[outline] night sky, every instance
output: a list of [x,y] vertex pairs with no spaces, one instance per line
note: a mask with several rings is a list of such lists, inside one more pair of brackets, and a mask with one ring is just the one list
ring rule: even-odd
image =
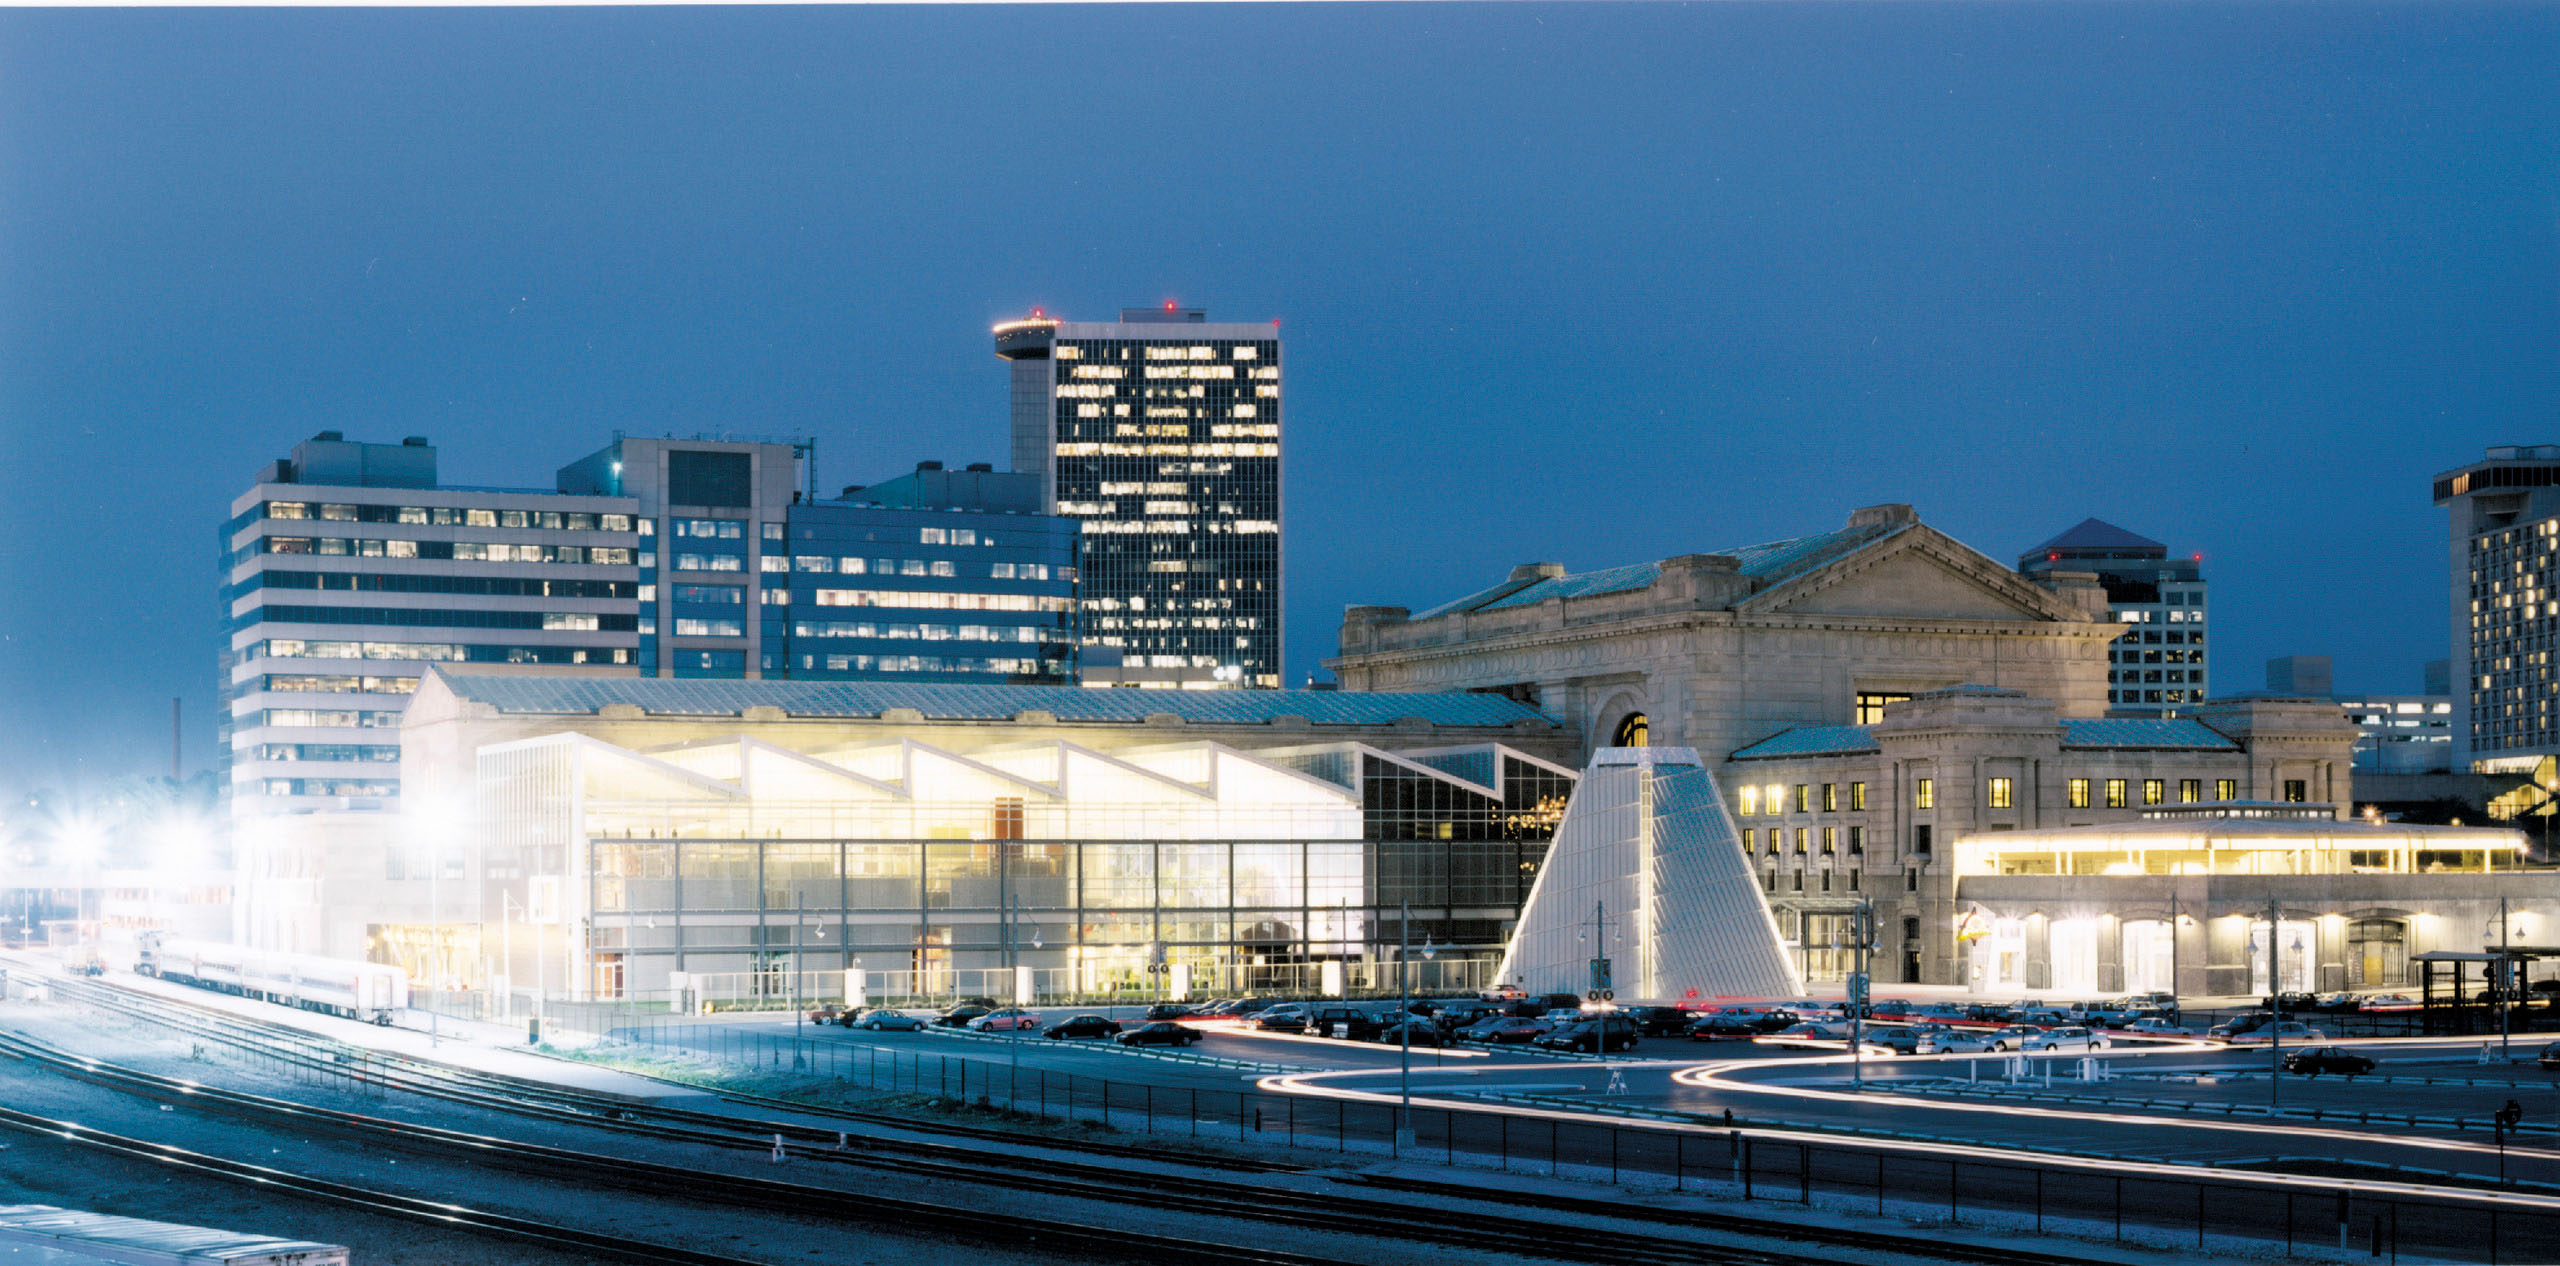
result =
[[1856,506],[1894,500],[2001,561],[2092,514],[2203,556],[2214,593],[2217,690],[2254,689],[2268,655],[2331,653],[2342,688],[2416,690],[2422,661],[2446,654],[2445,526],[2426,481],[2496,443],[2560,441],[2560,8],[2213,3],[433,10],[0,12],[0,789],[166,771],[168,698],[186,698],[188,768],[214,761],[217,523],[259,467],[318,430],[436,442],[448,482],[536,486],[612,433],[815,437],[822,489],[941,461],[1005,461],[1006,379],[986,330],[1036,304],[1074,320],[1172,299],[1229,320],[1284,320],[1291,684],[1329,653],[1346,603],[1433,604],[1538,559],[1586,569],[1832,529]]

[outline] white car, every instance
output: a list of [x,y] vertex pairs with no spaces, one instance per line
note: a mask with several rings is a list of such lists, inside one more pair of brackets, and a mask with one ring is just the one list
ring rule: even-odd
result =
[[1983,1032],[1946,1029],[1933,1029],[1920,1034],[1916,1050],[1918,1054],[1978,1053],[1992,1049],[1989,1035]]
[[2094,1050],[2109,1048],[2110,1043],[2108,1038],[2085,1027],[2070,1026],[2051,1029],[2025,1038],[2020,1049],[2027,1051]]
[[2326,1041],[2326,1035],[2322,1030],[2296,1022],[2283,1022],[2273,1026],[2273,1032],[2264,1027],[2228,1037],[2225,1043],[2233,1045],[2264,1044],[2275,1038],[2287,1044]]
[[2147,1017],[2135,1020],[2124,1026],[2123,1031],[2132,1035],[2151,1037],[2195,1037],[2194,1029],[2157,1017]]

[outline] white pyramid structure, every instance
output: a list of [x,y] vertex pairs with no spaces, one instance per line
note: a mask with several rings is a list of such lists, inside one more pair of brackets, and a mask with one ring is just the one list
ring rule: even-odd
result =
[[1500,980],[1532,992],[1587,992],[1592,958],[1610,958],[1611,988],[1619,1002],[1677,1003],[1721,998],[1788,998],[1802,993],[1801,981],[1738,841],[1738,832],[1695,749],[1671,747],[1601,748],[1580,778],[1501,965]]

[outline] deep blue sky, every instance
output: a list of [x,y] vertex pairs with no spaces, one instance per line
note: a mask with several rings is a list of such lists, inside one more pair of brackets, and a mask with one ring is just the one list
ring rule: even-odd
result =
[[926,458],[1003,461],[1005,380],[986,327],[1035,303],[1074,318],[1173,297],[1225,318],[1286,322],[1291,679],[1328,653],[1345,603],[1439,601],[1535,558],[1586,568],[1830,529],[1854,506],[1891,500],[2002,560],[2091,513],[2206,556],[2219,626],[2217,687],[2252,688],[2267,655],[2330,652],[2346,686],[2414,690],[2421,661],[2444,655],[2444,528],[2425,481],[2491,443],[2560,440],[2560,20],[2551,6],[2220,4],[1857,4],[0,12],[0,786],[163,769],[168,697],[188,699],[190,767],[213,759],[215,523],[258,466],[318,429],[434,439],[453,482],[536,484],[611,432],[814,434],[823,486],[870,481]]

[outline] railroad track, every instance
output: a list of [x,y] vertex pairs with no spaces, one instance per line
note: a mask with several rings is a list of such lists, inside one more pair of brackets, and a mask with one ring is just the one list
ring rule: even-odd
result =
[[[1623,1263],[1800,1263],[1821,1253],[1782,1252],[1625,1232],[1598,1231],[1505,1214],[1446,1210],[1436,1226],[1416,1226],[1416,1208],[1406,1201],[1218,1182],[1191,1175],[1167,1175],[903,1140],[886,1156],[869,1149],[883,1140],[865,1138],[863,1151],[826,1150],[839,1136],[809,1127],[633,1103],[472,1071],[468,1080],[507,1085],[503,1095],[429,1084],[419,1092],[526,1115],[735,1150],[767,1150],[776,1132],[808,1149],[798,1154],[824,1162],[873,1167],[975,1185],[992,1185],[1123,1206],[1135,1189],[1161,1194],[1168,1208],[1240,1221],[1399,1240],[1450,1243],[1544,1259]],[[363,1132],[376,1141],[464,1150],[475,1160],[502,1162],[510,1149],[538,1157],[543,1173],[578,1163],[583,1154],[342,1114],[226,1091],[209,1096],[204,1089],[119,1069],[22,1040],[20,1050],[74,1076],[114,1079],[118,1089],[206,1108],[219,1102],[236,1111],[289,1113],[296,1125]],[[1505,1193],[1499,1202],[1552,1212],[1636,1220],[1681,1230],[1812,1239],[1816,1234],[1747,1217],[1631,1207],[1602,1201]],[[1819,1249],[1899,1252],[1931,1260],[1959,1259],[2012,1266],[2053,1266],[2066,1258],[2001,1249],[1957,1249],[1934,1239],[1827,1229],[1818,1233]],[[1368,1184],[1392,1192],[1485,1202],[1484,1192],[1451,1184],[1369,1178]],[[791,1186],[788,1207],[808,1209],[812,1190],[840,1198],[841,1192]],[[764,1203],[752,1188],[724,1193],[724,1199]],[[582,1101],[577,1108],[542,1110],[529,1101]],[[802,1105],[775,1102],[774,1106],[800,1112]]]
[[354,1186],[128,1137],[1,1107],[0,1128],[39,1136],[133,1160],[177,1168],[220,1179],[446,1229],[461,1228],[602,1260],[679,1266],[751,1266],[750,1260],[587,1231],[458,1205]]

